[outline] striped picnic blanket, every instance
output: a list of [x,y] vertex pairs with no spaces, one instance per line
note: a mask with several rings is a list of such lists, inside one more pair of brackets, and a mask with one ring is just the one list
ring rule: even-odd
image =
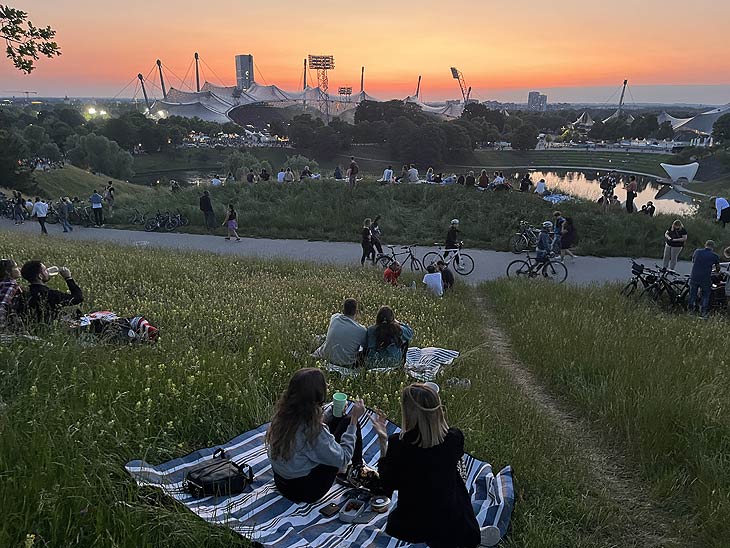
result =
[[[244,493],[228,497],[194,498],[181,488],[186,471],[194,465],[211,457],[216,447],[206,448],[157,466],[138,460],[127,463],[126,469],[139,485],[159,488],[209,523],[228,527],[240,535],[266,547],[287,548],[400,548],[425,545],[413,545],[391,538],[384,531],[388,514],[379,514],[366,524],[349,524],[338,521],[337,516],[325,517],[318,511],[331,502],[344,503],[342,496],[349,489],[336,483],[324,498],[312,504],[295,504],[282,497],[275,488],[270,464],[267,457],[264,438],[268,423],[235,438],[222,446],[228,457],[237,462],[244,462],[252,466],[255,476],[254,484]],[[495,525],[503,536],[506,532],[514,503],[514,492],[511,467],[506,467],[495,476],[490,465],[466,454],[464,458],[466,484],[472,499],[475,515],[482,526]],[[362,431],[365,462],[374,467],[379,457],[379,445],[370,421],[373,411],[369,409],[360,421]],[[388,422],[387,427],[389,435],[399,430],[395,424]],[[397,503],[397,491],[393,496],[393,504]]]
[[[405,369],[408,375],[417,380],[422,382],[433,381],[440,372],[443,366],[449,365],[459,356],[459,352],[457,351],[433,347],[426,347],[424,348],[412,347],[407,350],[406,356]],[[354,375],[364,370],[361,368],[350,368],[328,363],[325,367],[328,371],[335,372],[345,376]],[[396,367],[371,368],[367,371],[383,372],[400,370],[403,369],[400,366]]]

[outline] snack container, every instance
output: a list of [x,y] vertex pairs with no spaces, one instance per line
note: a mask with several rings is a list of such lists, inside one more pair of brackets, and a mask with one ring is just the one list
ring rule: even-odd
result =
[[353,523],[358,517],[364,513],[366,507],[366,503],[356,498],[349,498],[343,505],[339,513],[339,520],[346,523]]
[[390,498],[383,496],[376,496],[371,499],[370,504],[373,511],[377,513],[383,513],[387,512],[390,506],[391,502]]

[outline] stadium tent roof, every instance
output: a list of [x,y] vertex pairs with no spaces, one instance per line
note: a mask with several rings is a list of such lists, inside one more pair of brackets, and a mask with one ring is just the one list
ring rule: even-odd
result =
[[[604,124],[607,123],[624,115],[624,114],[620,109],[615,111],[612,115],[605,119],[603,121]],[[635,119],[631,114],[627,114],[629,115],[626,115],[626,123],[629,124],[633,123]]]
[[665,122],[670,122],[673,128],[675,128],[682,124],[687,122],[691,120],[691,118],[677,118],[670,115],[665,111],[661,111],[663,112],[657,117],[657,121],[659,125],[663,124]]
[[581,115],[573,124],[575,126],[580,126],[589,127],[594,126],[595,122],[587,111],[584,111]]
[[712,134],[714,123],[721,117],[726,114],[730,114],[730,104],[729,104],[700,114],[673,127],[677,132],[692,132],[697,134],[706,135]]
[[198,118],[205,121],[223,124],[230,121],[226,114],[214,111],[199,102],[195,102],[182,104],[162,104],[158,101],[153,108],[158,112],[162,112],[164,116],[178,116],[186,118]]
[[683,165],[676,165],[661,163],[660,165],[665,171],[673,182],[677,182],[681,179],[685,179],[689,182],[692,182],[699,168],[699,163],[693,162],[694,163]]
[[404,102],[418,105],[424,112],[451,118],[456,118],[460,117],[464,109],[464,104],[460,102],[450,102],[445,105],[437,106],[432,106],[422,102],[415,96],[409,96],[404,99]]

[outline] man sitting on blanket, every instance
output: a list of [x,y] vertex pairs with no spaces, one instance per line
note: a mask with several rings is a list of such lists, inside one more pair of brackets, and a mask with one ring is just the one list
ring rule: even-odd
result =
[[356,321],[358,309],[357,300],[349,298],[343,302],[343,313],[336,313],[331,316],[329,325],[324,343],[316,350],[311,355],[316,358],[322,358],[334,365],[345,367],[355,367],[361,365],[363,356],[361,349],[365,348],[367,337],[367,329]]

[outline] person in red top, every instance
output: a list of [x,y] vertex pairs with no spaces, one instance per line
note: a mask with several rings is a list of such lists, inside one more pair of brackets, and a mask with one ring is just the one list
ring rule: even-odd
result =
[[401,264],[397,261],[395,261],[389,265],[384,272],[384,281],[391,284],[396,287],[397,281],[401,273]]

